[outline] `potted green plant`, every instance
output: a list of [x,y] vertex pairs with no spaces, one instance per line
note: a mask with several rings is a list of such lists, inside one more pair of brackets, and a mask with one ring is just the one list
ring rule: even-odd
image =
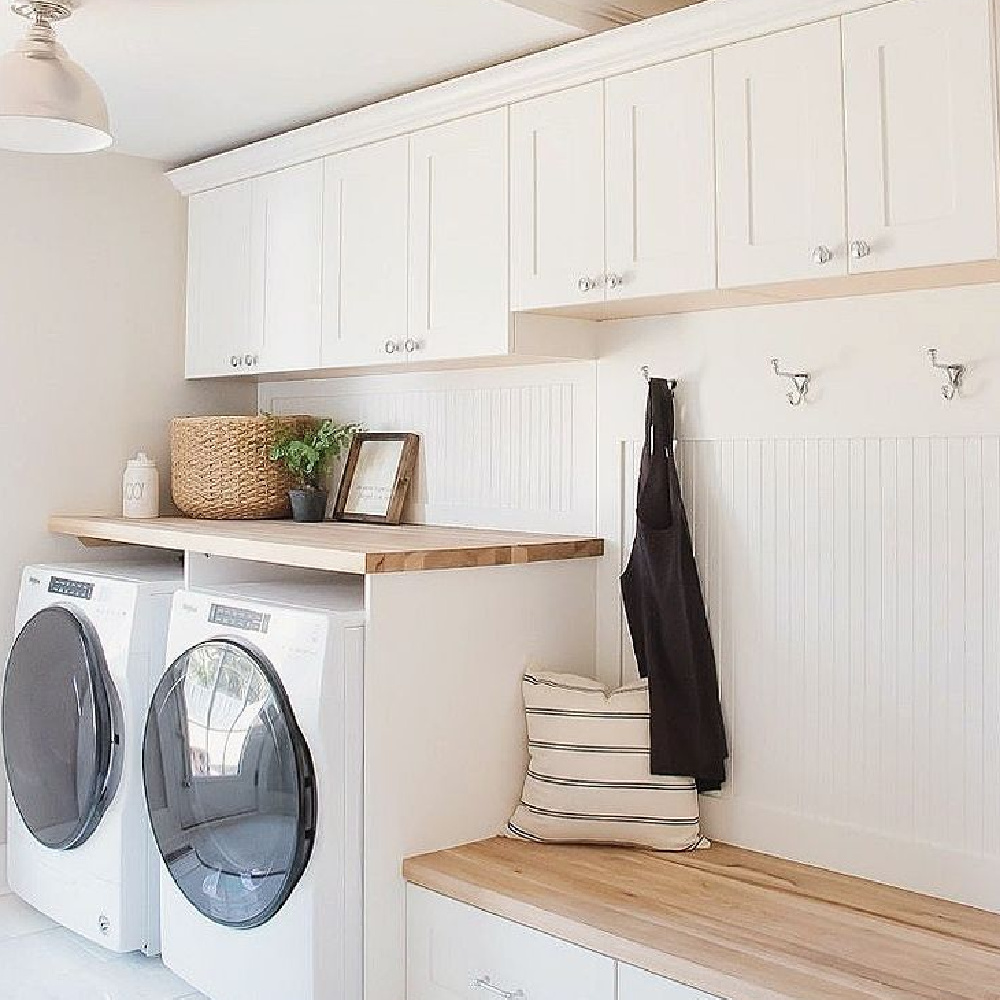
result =
[[301,435],[287,434],[280,437],[270,449],[269,456],[272,461],[282,462],[299,483],[299,488],[289,490],[293,519],[298,522],[319,522],[324,520],[329,493],[324,484],[331,463],[347,449],[354,435],[364,429],[358,424],[338,424],[328,419]]

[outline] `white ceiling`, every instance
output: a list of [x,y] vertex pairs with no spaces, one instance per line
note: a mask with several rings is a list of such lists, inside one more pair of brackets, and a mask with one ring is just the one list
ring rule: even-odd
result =
[[[174,166],[392,95],[576,37],[580,33],[547,18],[497,0],[86,0],[72,19],[59,27],[59,34],[71,55],[99,81],[107,96],[119,150]],[[23,32],[23,21],[7,11],[5,1],[0,8],[0,48],[9,48]]]

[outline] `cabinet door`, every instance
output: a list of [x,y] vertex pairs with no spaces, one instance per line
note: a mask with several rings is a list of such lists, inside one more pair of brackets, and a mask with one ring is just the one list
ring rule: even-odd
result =
[[408,179],[409,139],[402,137],[329,157],[325,166],[322,366],[327,367],[374,364],[401,358],[407,335]]
[[606,80],[606,129],[607,181],[606,208],[608,300],[712,289],[716,278],[712,55],[708,53]]
[[523,997],[535,1000],[615,1000],[615,961],[412,885],[407,890],[407,1000],[494,1000],[498,997]]
[[618,964],[618,1000],[715,1000],[711,995],[696,989],[624,964]]
[[463,358],[507,354],[510,342],[507,119],[506,108],[458,120],[411,136],[411,198],[408,354],[412,360]]
[[846,245],[841,41],[839,20],[831,20],[719,49],[715,55],[719,238],[719,283],[722,288],[847,274]]
[[988,259],[997,256],[997,156],[990,0],[903,0],[843,18],[851,269],[860,272]]
[[194,195],[189,199],[186,375],[190,378],[239,373],[250,336],[250,269],[252,209],[251,184],[245,181]]
[[511,107],[511,149],[512,273],[514,309],[520,310],[569,305],[604,299],[604,211],[603,84],[598,82],[524,102]]
[[314,161],[257,178],[254,182],[254,227],[251,269],[251,312],[254,341],[250,349],[259,356],[258,368],[263,371],[287,371],[317,368],[320,362],[323,179],[322,161]]

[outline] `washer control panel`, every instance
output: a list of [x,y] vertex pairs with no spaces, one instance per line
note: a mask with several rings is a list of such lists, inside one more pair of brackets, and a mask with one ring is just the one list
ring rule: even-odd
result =
[[92,599],[94,594],[94,583],[87,581],[79,580],[56,576],[52,576],[48,582],[47,593],[76,598],[88,601]]

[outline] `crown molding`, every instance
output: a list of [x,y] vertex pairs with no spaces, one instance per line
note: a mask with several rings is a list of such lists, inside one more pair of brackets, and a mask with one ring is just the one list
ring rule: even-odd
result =
[[706,0],[697,4],[582,39],[336,116],[169,171],[167,175],[181,195],[189,195],[329,155],[556,91],[768,34],[887,3],[893,0]]

